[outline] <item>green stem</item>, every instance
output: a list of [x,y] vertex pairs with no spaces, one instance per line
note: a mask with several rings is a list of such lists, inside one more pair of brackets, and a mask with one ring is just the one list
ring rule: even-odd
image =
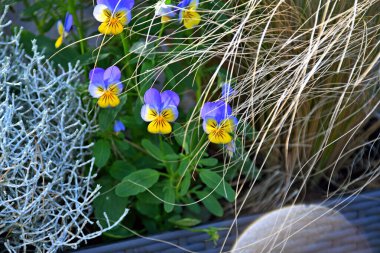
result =
[[74,23],[77,28],[80,40],[80,46],[81,54],[83,55],[85,52],[85,44],[83,32],[82,26],[77,15],[76,8],[75,9],[76,4],[76,0],[68,0],[68,10],[73,17]]
[[159,40],[161,38],[165,28],[165,23],[162,23],[159,33],[158,38]]
[[202,91],[202,74],[200,68],[199,68],[196,74],[195,80],[197,89],[196,92],[196,98],[197,100],[195,101],[199,101],[201,99]]
[[[124,33],[126,32],[122,32],[121,34],[120,32],[120,37],[121,39],[124,52],[125,56],[126,56],[124,61],[125,61],[126,64],[128,64],[129,56],[129,52],[130,44],[127,38],[127,34]],[[127,71],[128,73],[128,69],[127,67]]]
[[[130,64],[129,63],[130,58],[129,54],[130,46],[131,48],[130,42],[128,38],[128,34],[125,33],[127,32],[123,32],[119,34],[121,35],[120,36],[122,43],[125,59],[124,57],[124,63],[126,66],[126,70],[127,76],[131,78],[130,81],[131,82],[132,82],[132,85],[135,86],[132,81],[132,78],[134,72]],[[141,98],[141,94],[136,84],[136,87],[135,87],[139,97]]]

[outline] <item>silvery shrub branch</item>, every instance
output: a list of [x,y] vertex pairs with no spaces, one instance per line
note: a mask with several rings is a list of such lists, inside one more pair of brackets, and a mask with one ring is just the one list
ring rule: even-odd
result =
[[109,227],[103,228],[97,222],[98,231],[89,233],[86,227],[94,223],[90,218],[92,211],[91,204],[99,193],[100,186],[93,185],[93,159],[85,160],[85,157],[91,157],[90,149],[93,144],[86,144],[90,133],[96,129],[93,119],[88,118],[88,112],[77,93],[81,72],[78,64],[69,66],[67,71],[60,67],[56,69],[37,50],[37,45],[33,43],[33,55],[26,55],[20,43],[20,30],[6,39],[2,29],[11,23],[4,21],[5,13],[0,17],[0,247],[0,251],[19,252],[52,252],[69,247],[75,249],[81,243],[98,236],[103,232],[113,228],[126,216],[128,209],[118,221],[109,221],[106,214],[104,215]]

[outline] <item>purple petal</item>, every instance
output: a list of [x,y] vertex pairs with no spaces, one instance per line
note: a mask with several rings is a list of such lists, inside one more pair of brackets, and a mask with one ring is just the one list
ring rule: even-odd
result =
[[129,23],[130,22],[132,18],[131,11],[128,9],[126,9],[127,23],[128,25]]
[[73,25],[73,17],[68,11],[66,14],[64,25],[64,29],[67,33],[70,32],[71,29]]
[[161,96],[161,100],[163,104],[163,107],[168,107],[166,106],[172,105],[176,107],[177,107],[180,101],[180,99],[177,93],[173,91],[169,90],[166,90],[160,94]]
[[232,113],[232,109],[228,104],[223,101],[218,101],[214,102],[206,102],[203,106],[201,110],[201,116],[203,120],[207,117],[213,118],[219,123],[224,119],[228,118],[231,114]]
[[231,141],[231,142],[225,145],[225,147],[227,152],[230,156],[234,156],[232,155],[234,154],[236,150],[236,146],[234,141]]
[[160,93],[157,89],[153,88],[149,88],[144,95],[144,100],[145,104],[147,104],[157,109],[158,110],[160,110],[162,106],[161,98]]
[[207,102],[202,106],[201,111],[201,117],[204,121],[206,117],[213,117],[214,119],[215,113],[215,103],[213,102]]
[[124,125],[121,121],[117,120],[116,119],[114,126],[114,132],[119,133],[117,132],[125,131],[126,129]]
[[104,73],[103,79],[105,83],[105,84],[109,85],[112,84],[119,83],[121,78],[121,74],[120,69],[116,66],[112,66],[108,68],[107,68]]
[[107,6],[109,5],[108,0],[97,0],[97,4],[103,4]]
[[235,94],[235,90],[233,89],[229,83],[224,83],[222,86],[222,98],[223,100],[227,100],[227,99]]
[[178,8],[184,9],[185,8],[189,6],[191,2],[191,0],[183,0],[178,4]]
[[120,82],[118,82],[117,85],[119,93],[120,94],[122,92],[123,88],[124,88],[122,83]]
[[222,120],[223,120],[231,116],[232,112],[232,109],[230,105],[223,101],[217,101],[216,104],[216,113],[215,118],[219,124]]
[[[112,12],[115,12],[121,9],[126,9],[130,10],[133,8],[134,4],[134,0],[109,0],[105,1],[101,1],[103,2],[107,2],[107,4],[103,3],[104,4],[108,6]],[[99,5],[99,0],[98,3]]]
[[180,10],[179,13],[178,18],[178,20],[181,24],[183,17],[183,10]]
[[95,68],[90,71],[89,76],[90,83],[100,84],[104,85],[103,77],[105,72],[104,69],[100,68]]
[[126,4],[125,2],[124,7],[130,10],[132,10],[132,7],[133,9],[135,2],[134,4],[134,0],[125,0]]
[[238,124],[238,119],[236,117],[232,116],[228,117],[233,120],[235,128],[235,130]]

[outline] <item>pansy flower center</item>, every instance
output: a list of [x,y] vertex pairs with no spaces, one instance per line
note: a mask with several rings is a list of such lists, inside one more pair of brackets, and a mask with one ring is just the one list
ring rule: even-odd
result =
[[111,34],[115,35],[121,33],[123,30],[125,24],[126,26],[127,20],[127,15],[126,11],[121,10],[114,13],[112,13],[109,9],[105,9],[103,12],[106,19],[99,27],[99,32],[100,32],[104,34]]
[[195,17],[195,11],[191,9],[188,9],[184,10],[184,11],[183,15],[185,19],[193,19],[191,18]]
[[113,14],[112,16],[112,12],[108,9],[107,9],[105,10],[104,11],[104,15],[107,17],[107,21],[105,21],[111,25],[114,25],[118,23],[122,23],[123,19],[125,19],[126,18],[125,13],[120,11]]
[[214,129],[211,131],[211,135],[212,134],[216,136],[223,136],[225,133],[225,124],[219,125],[214,122],[213,122],[209,125]]
[[155,120],[155,124],[157,124],[161,126],[165,125],[167,121],[164,117],[165,116],[159,115]]
[[104,108],[109,106],[113,107],[117,106],[120,102],[119,98],[118,97],[119,90],[117,84],[112,84],[106,89],[98,88],[98,91],[102,93],[102,94],[99,100],[98,101],[99,106]]
[[182,11],[182,17],[184,24],[185,27],[189,29],[191,29],[195,26],[199,24],[201,20],[200,14],[196,11],[196,7],[195,5],[191,5],[187,7]]
[[234,130],[235,124],[233,120],[231,119],[226,119],[222,120],[219,124],[215,119],[209,118],[211,119],[206,120],[205,130],[208,135],[210,142],[218,144],[226,144],[231,142],[232,141],[232,137],[231,135]]

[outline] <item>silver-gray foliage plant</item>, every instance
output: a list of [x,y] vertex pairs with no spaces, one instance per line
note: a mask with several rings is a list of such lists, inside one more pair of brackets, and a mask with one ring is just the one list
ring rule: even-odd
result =
[[[88,113],[74,87],[78,87],[79,77],[81,73],[79,65],[71,66],[66,71],[62,68],[57,70],[39,53],[34,43],[32,56],[26,55],[20,44],[20,31],[9,38],[4,37],[3,30],[11,22],[4,23],[5,13],[0,19],[0,247],[11,252],[22,252],[30,249],[34,252],[53,252],[66,247],[76,248],[79,244],[99,235],[103,232],[116,226],[117,222],[111,224],[105,214],[108,227],[103,229],[98,222],[98,232],[86,233],[85,226],[93,223],[89,218],[92,212],[91,203],[99,193],[99,186],[93,186],[93,159],[85,161],[84,158],[89,154],[91,145],[86,145],[85,140],[95,128],[93,120],[87,117]],[[90,169],[85,174],[85,167]],[[119,221],[126,215],[126,211]]]

